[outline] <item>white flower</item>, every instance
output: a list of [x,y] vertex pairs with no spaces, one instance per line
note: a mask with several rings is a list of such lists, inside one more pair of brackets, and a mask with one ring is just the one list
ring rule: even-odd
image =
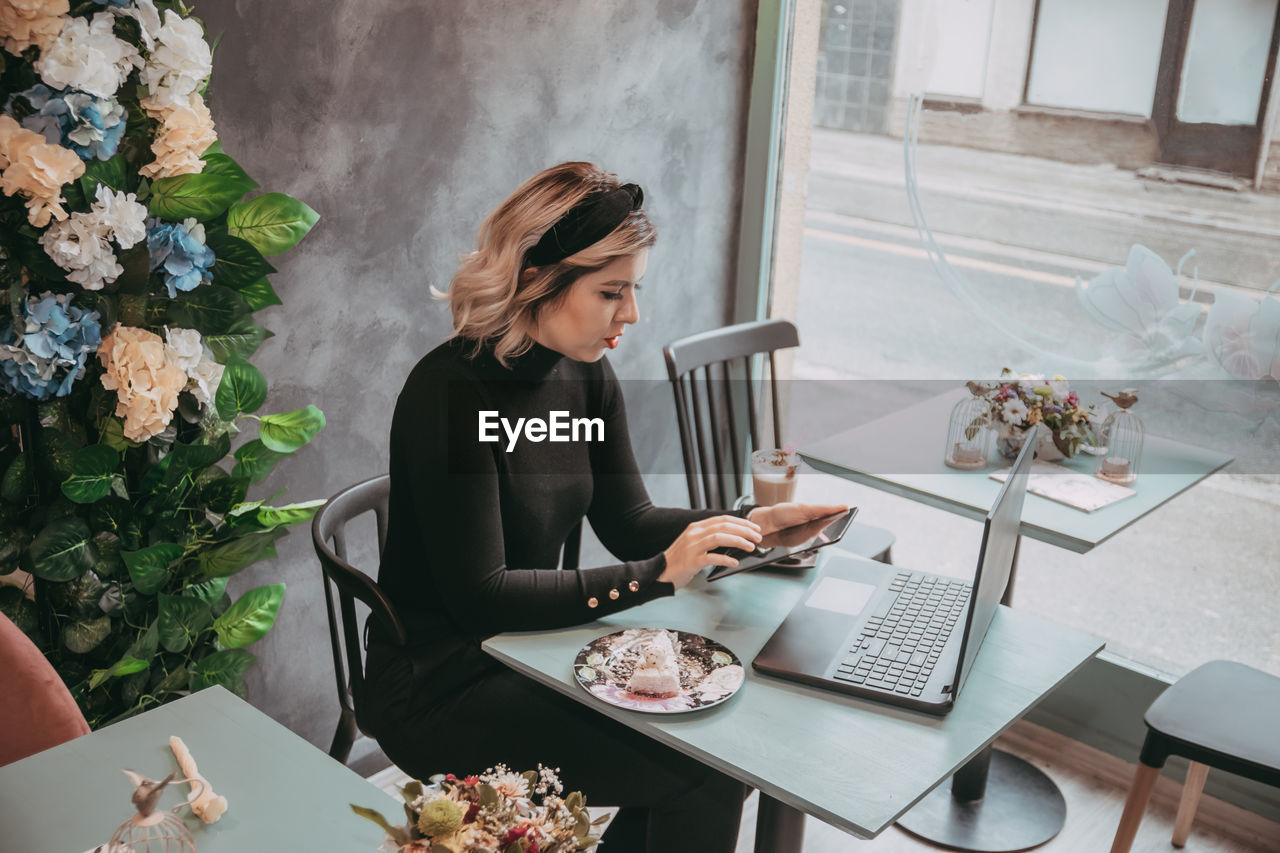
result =
[[192,329],[166,327],[165,357],[167,362],[178,367],[190,375],[192,371],[199,363],[203,355],[202,339],[199,331]]
[[43,81],[54,89],[72,88],[103,98],[112,97],[134,67],[142,67],[143,61],[134,46],[115,37],[112,28],[116,17],[105,11],[95,14],[91,22],[83,18],[70,18],[53,44],[42,53],[35,66]]
[[1055,375],[1054,379],[1047,383],[1053,393],[1054,400],[1065,401],[1070,392],[1069,383],[1061,376]]
[[225,367],[204,353],[199,362],[189,373],[191,381],[188,389],[203,406],[212,403],[222,378]]
[[41,244],[51,259],[60,267],[68,272],[67,279],[78,283],[87,290],[99,290],[107,283],[114,281],[123,271],[116,258],[108,239],[108,229],[91,213],[74,213],[68,219],[53,223],[40,238]]
[[211,51],[198,22],[192,19],[185,19],[172,10],[166,10],[164,24],[155,34],[156,46],[152,49],[141,75],[141,81],[149,91],[149,101],[160,106],[172,106],[185,105],[212,71]]
[[1019,399],[1013,399],[1006,402],[1002,408],[1001,415],[1002,419],[1008,424],[1015,425],[1024,420],[1028,414],[1028,410],[1025,404]]
[[124,249],[128,249],[146,239],[146,220],[148,212],[145,206],[137,202],[135,194],[113,191],[103,184],[99,184],[91,211],[110,232],[119,246]]
[[111,10],[118,15],[131,17],[139,22],[142,38],[149,52],[154,49],[157,36],[162,26],[160,15],[152,0],[136,0],[132,5],[123,8],[112,6]]

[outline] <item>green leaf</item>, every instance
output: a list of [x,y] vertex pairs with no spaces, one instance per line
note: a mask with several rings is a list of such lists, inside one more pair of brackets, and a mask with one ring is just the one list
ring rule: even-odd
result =
[[9,465],[0,484],[0,496],[6,501],[13,504],[21,505],[25,503],[26,497],[32,486],[32,479],[28,454],[24,452],[17,455]]
[[254,354],[264,340],[274,334],[259,324],[247,314],[234,321],[226,331],[222,333],[205,336],[204,343],[209,346],[216,360],[224,364],[235,357],[248,358]]
[[92,568],[71,581],[55,584],[50,584],[47,588],[47,600],[54,610],[60,614],[82,618],[97,618],[105,612],[98,606],[106,588]]
[[403,827],[392,826],[380,812],[370,808],[350,804],[352,811],[358,815],[377,824],[399,846],[403,846],[409,842],[408,834]]
[[97,554],[97,559],[92,570],[102,577],[115,577],[124,566],[120,553],[121,549],[121,541],[119,536],[109,530],[101,530],[93,535],[91,542]]
[[283,304],[265,276],[248,285],[238,288],[237,291],[245,301],[252,311],[257,311],[269,306]]
[[234,290],[215,284],[209,284],[179,295],[170,305],[166,313],[168,324],[199,330],[203,336],[214,336],[226,333],[238,319],[246,317],[251,313],[244,301]]
[[259,409],[265,400],[267,390],[266,379],[260,370],[243,359],[235,358],[228,363],[215,396],[215,401],[219,416],[226,420],[231,420],[239,412],[251,413]]
[[209,578],[228,577],[263,558],[272,558],[276,556],[274,541],[287,534],[283,529],[250,533],[220,546],[201,553],[199,558],[201,571]]
[[96,189],[99,184],[104,184],[111,190],[120,192],[127,191],[128,169],[124,153],[119,153],[105,161],[94,159],[86,162],[84,172],[79,182],[86,200],[91,203],[95,200]]
[[109,616],[104,615],[94,619],[81,619],[67,625],[63,631],[63,642],[67,649],[75,653],[82,654],[88,653],[98,646],[111,633],[111,620]]
[[230,437],[224,433],[214,444],[175,444],[169,457],[171,461],[165,476],[165,482],[172,484],[197,471],[202,472],[222,459],[230,452]]
[[94,670],[89,683],[89,689],[94,689],[108,679],[115,677],[128,675],[146,670],[149,665],[146,661],[131,657],[125,656],[108,668]]
[[0,610],[16,625],[30,637],[36,637],[39,631],[39,617],[35,603],[24,594],[22,590],[14,585],[0,585]]
[[152,214],[171,221],[179,221],[189,216],[204,221],[216,217],[258,185],[226,154],[210,154],[204,157],[205,167],[202,172],[158,179],[153,182],[147,205]]
[[201,601],[181,596],[171,596],[161,593],[159,599],[158,632],[160,643],[166,650],[176,653],[184,651],[199,634],[213,620],[209,606]]
[[213,627],[222,645],[228,648],[238,648],[255,642],[267,633],[274,622],[283,598],[285,587],[284,583],[255,587],[243,594],[230,608],[214,621]]
[[69,498],[78,503],[92,503],[104,497],[111,492],[113,483],[120,477],[114,472],[119,462],[119,453],[110,447],[102,445],[93,445],[81,449],[74,455],[72,476],[61,484],[62,492]]
[[[103,293],[112,293],[138,295],[146,293],[150,283],[150,256],[146,241],[144,240],[129,249],[117,251],[117,260],[123,271],[114,281],[106,286]],[[103,300],[102,307],[114,309],[111,299]],[[104,321],[101,328],[108,329],[111,325]]]
[[276,270],[251,243],[238,237],[210,232],[208,245],[214,250],[216,259],[213,269],[213,279],[217,284],[226,286],[238,291]]
[[212,607],[224,594],[228,582],[226,578],[215,578],[199,583],[190,584],[183,588],[182,594],[187,597],[196,599],[204,602]]
[[260,507],[256,512],[256,522],[265,529],[272,529],[282,526],[289,526],[305,522],[311,519],[315,514],[327,501],[322,499],[292,504],[280,507]]
[[232,472],[233,477],[243,477],[248,479],[250,483],[258,483],[267,476],[276,462],[280,459],[291,454],[277,452],[266,447],[264,443],[257,438],[246,443],[236,450],[235,456],[238,461]]
[[240,680],[257,659],[253,654],[242,649],[229,649],[212,653],[191,665],[189,687],[194,692],[216,684],[234,691]]
[[282,193],[268,193],[245,202],[234,203],[229,209],[227,223],[230,234],[244,239],[252,244],[263,254],[268,256],[281,253],[293,247],[312,227],[320,216],[307,205]]
[[58,519],[45,526],[32,542],[29,552],[32,574],[41,579],[51,581],[67,581],[79,576],[96,562],[96,554],[90,540],[90,531],[84,521],[77,517],[71,516]]
[[262,442],[268,449],[283,453],[290,453],[305,445],[324,427],[326,422],[323,412],[312,404],[304,408],[286,413],[262,416],[259,427],[259,435]]
[[245,499],[250,481],[247,477],[225,477],[210,482],[203,486],[200,495],[200,501],[206,508],[215,513],[224,514]]
[[477,784],[476,789],[478,800],[482,808],[494,808],[501,804],[501,797],[491,785],[482,782]]
[[158,630],[158,620],[152,620],[148,627],[130,646],[126,652],[126,656],[148,661],[152,661],[158,650],[159,639]]
[[144,595],[153,595],[163,588],[170,576],[169,568],[173,562],[181,558],[183,554],[183,546],[172,543],[159,543],[138,551],[121,552],[121,555],[127,567],[135,588]]

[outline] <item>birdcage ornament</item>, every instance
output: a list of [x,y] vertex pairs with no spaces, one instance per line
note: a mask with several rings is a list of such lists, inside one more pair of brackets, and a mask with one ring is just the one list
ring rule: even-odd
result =
[[1120,407],[1105,418],[1099,433],[1099,445],[1104,449],[1095,466],[1094,475],[1101,479],[1120,485],[1129,485],[1137,479],[1145,436],[1145,428],[1140,418],[1129,409],[1139,400],[1134,389],[1127,389],[1116,395],[1102,393]]
[[[136,790],[130,800],[138,811],[116,830],[105,848],[112,853],[127,851],[134,853],[197,853],[194,839],[177,812],[189,804],[185,801],[169,810],[156,810],[155,807],[161,793],[169,783],[175,781],[176,771],[157,783],[133,771],[124,771],[134,785]],[[180,779],[177,782],[191,782],[200,780]]]
[[944,463],[951,468],[972,470],[986,467],[992,440],[992,431],[988,428],[990,405],[983,395],[988,390],[974,381],[967,384],[972,396],[957,403],[952,409],[949,420],[944,455]]

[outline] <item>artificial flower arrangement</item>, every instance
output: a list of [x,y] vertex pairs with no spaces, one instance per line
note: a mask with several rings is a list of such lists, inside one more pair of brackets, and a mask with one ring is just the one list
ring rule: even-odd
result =
[[986,425],[996,431],[997,444],[1004,456],[1016,456],[1027,431],[1037,424],[1043,424],[1049,431],[1054,446],[1066,457],[1073,457],[1082,447],[1095,445],[1096,415],[1092,405],[1082,406],[1078,394],[1070,389],[1066,378],[1058,374],[1047,381],[1043,375],[1017,374],[1009,368],[1003,368],[998,382],[991,384],[970,383],[970,389],[983,398],[988,406]]
[[[205,96],[213,59],[201,22],[178,0],[0,0],[0,577],[0,608],[34,640],[67,684],[94,728],[215,683],[243,693],[243,676],[255,657],[245,649],[270,629],[282,601],[284,584],[261,585],[233,600],[226,590],[229,576],[273,552],[286,526],[308,520],[322,501],[272,507],[248,498],[248,489],[320,432],[325,417],[313,406],[282,414],[258,414],[267,396],[266,378],[248,360],[271,333],[254,319],[255,312],[280,302],[266,277],[275,270],[265,258],[292,248],[319,218],[307,205],[279,192],[244,198],[259,185],[220,147]],[[254,422],[258,435],[231,452],[234,437]]]
[[478,776],[457,777],[452,774],[432,777],[427,787],[415,780],[400,788],[408,823],[395,827],[378,811],[352,804],[353,812],[378,824],[389,837],[380,849],[389,853],[564,853],[594,849],[600,840],[591,831],[608,819],[606,814],[592,821],[580,791],[562,797],[563,787],[554,770],[540,766],[538,770],[517,774],[501,764]]

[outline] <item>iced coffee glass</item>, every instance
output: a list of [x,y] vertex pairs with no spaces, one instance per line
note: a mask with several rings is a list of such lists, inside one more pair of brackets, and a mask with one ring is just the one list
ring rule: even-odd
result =
[[750,457],[753,481],[753,496],[755,505],[770,506],[779,503],[794,501],[795,496],[799,461],[796,453],[778,449],[754,451]]

